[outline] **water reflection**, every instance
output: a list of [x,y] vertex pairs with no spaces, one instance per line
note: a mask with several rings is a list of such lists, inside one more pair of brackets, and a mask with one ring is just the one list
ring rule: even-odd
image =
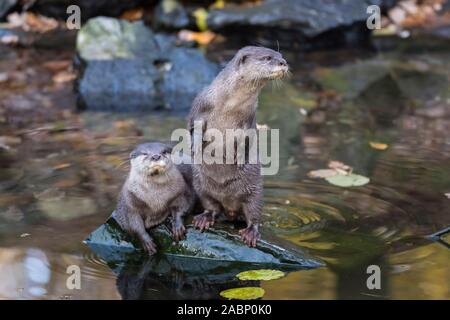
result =
[[[325,268],[292,272],[282,279],[254,284],[264,287],[267,299],[347,299],[351,298],[428,299],[449,299],[450,276],[448,267],[450,251],[442,245],[426,240],[425,236],[450,225],[449,199],[443,195],[450,192],[450,105],[448,49],[440,52],[437,47],[433,52],[402,52],[400,57],[393,52],[352,57],[348,53],[289,54],[289,61],[302,61],[293,70],[294,76],[279,88],[268,88],[262,93],[258,113],[258,122],[280,130],[280,170],[279,175],[265,178],[264,228],[326,262]],[[21,83],[2,84],[0,119],[0,298],[25,299],[218,298],[219,290],[242,285],[233,277],[238,270],[232,266],[199,275],[161,260],[149,260],[141,264],[110,266],[83,245],[82,240],[108,217],[114,208],[119,188],[127,172],[124,162],[133,145],[146,140],[167,140],[174,128],[185,127],[184,119],[165,114],[156,115],[74,112],[70,86],[54,87],[44,78],[26,78],[31,74],[43,74],[39,64],[56,53],[29,52],[11,57],[36,70],[16,77]],[[329,160],[339,160],[353,167],[356,172],[370,177],[370,184],[358,188],[341,188],[306,176],[309,171],[325,167]],[[382,289],[372,293],[366,286],[368,264],[378,264],[382,271]],[[68,290],[66,268],[72,264],[80,265],[82,273],[82,290]],[[370,147],[370,141],[384,142],[389,147],[382,151]],[[47,96],[35,95],[46,90]]]

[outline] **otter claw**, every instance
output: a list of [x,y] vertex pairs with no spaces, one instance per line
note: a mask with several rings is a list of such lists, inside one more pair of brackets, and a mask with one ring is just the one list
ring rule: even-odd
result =
[[142,245],[145,251],[150,255],[152,255],[156,253],[157,252],[157,248],[155,244],[151,239],[147,239],[142,241]]
[[194,217],[193,222],[194,227],[203,231],[208,229],[214,225],[215,221],[213,216],[212,213],[208,212],[204,212],[204,213],[198,215]]
[[178,226],[174,226],[172,230],[173,236],[175,241],[178,242],[184,239],[185,239],[186,230],[183,224]]
[[247,246],[252,247],[256,247],[257,240],[261,239],[260,238],[260,234],[258,230],[254,226],[250,226],[248,227],[240,230],[239,233],[240,234],[242,239]]

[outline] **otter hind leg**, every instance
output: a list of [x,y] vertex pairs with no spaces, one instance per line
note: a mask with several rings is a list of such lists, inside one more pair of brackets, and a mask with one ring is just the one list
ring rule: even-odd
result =
[[145,251],[150,255],[156,254],[157,248],[155,244],[150,236],[147,232],[145,228],[144,222],[142,218],[139,214],[130,214],[129,217],[129,225],[130,231],[136,235],[139,239]]
[[213,226],[215,222],[215,220],[221,209],[221,204],[209,196],[205,195],[204,196],[200,196],[201,202],[204,209],[203,213],[195,216],[193,220],[193,224],[195,228],[199,229],[202,231],[206,230]]
[[250,247],[256,247],[257,240],[261,239],[260,238],[259,225],[262,212],[262,202],[259,196],[249,198],[244,204],[242,208],[247,222],[247,228],[243,229],[239,231],[243,241]]

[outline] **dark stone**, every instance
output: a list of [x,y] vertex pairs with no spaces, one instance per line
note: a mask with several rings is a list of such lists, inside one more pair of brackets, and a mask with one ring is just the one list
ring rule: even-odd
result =
[[195,96],[201,89],[212,81],[219,70],[217,65],[209,61],[196,49],[176,47],[176,37],[163,34],[156,35],[141,22],[132,23],[111,18],[100,17],[88,21],[78,34],[77,43],[77,50],[80,60],[77,67],[80,72],[77,88],[79,95],[80,108],[96,110],[139,111],[164,108],[178,112],[187,113]]
[[168,57],[170,65],[169,70],[164,74],[163,79],[162,92],[165,98],[165,105],[167,109],[189,110],[192,102],[198,92],[204,87],[212,82],[219,70],[217,64],[207,61],[201,53],[195,49],[183,48],[174,48],[170,53]]
[[370,33],[366,26],[366,20],[369,16],[366,12],[368,6],[373,4],[382,5],[385,1],[380,0],[376,1],[364,0],[351,1],[343,0],[330,1],[326,0],[266,0],[259,5],[248,7],[239,7],[211,10],[208,15],[207,20],[208,27],[215,31],[230,34],[239,33],[243,36],[247,36],[254,41],[260,41],[264,45],[276,45],[276,40],[280,40],[280,45],[292,48],[293,44],[303,49],[338,46],[345,44],[366,44]]
[[134,111],[147,111],[155,108],[162,107],[162,101],[157,98],[158,94],[156,86],[159,76],[159,72],[152,64],[140,59],[116,59],[108,60],[90,61],[84,71],[78,83],[79,101],[80,107],[93,110]]
[[66,12],[68,6],[73,5],[78,5],[81,10],[81,16],[83,22],[90,18],[98,16],[110,16],[114,17],[118,16],[126,10],[138,7],[144,3],[154,3],[157,1],[141,0],[94,0],[96,1],[88,0],[37,0],[35,4],[32,6],[31,10],[46,16],[61,19],[65,19],[69,16]]
[[4,20],[9,12],[16,6],[17,2],[17,0],[4,0],[0,1],[0,21]]
[[[205,272],[205,268],[214,269],[235,262],[247,264],[283,267],[287,269],[306,269],[320,267],[322,263],[299,250],[291,245],[287,247],[261,240],[258,243],[256,248],[250,248],[245,245],[237,234],[225,226],[220,226],[221,230],[213,229],[206,232],[199,232],[188,225],[186,239],[178,243],[174,242],[168,227],[163,224],[149,231],[158,247],[159,253],[164,255],[181,258],[190,263],[186,264],[191,272]],[[105,223],[89,235],[85,242],[92,250],[108,263],[115,264],[132,260],[140,260],[145,259],[147,255],[136,240],[124,232],[112,217]]]
[[183,5],[175,0],[162,0],[155,9],[154,13],[153,18],[154,27],[158,28],[169,29],[175,29],[175,30],[189,27],[190,21],[189,16]]

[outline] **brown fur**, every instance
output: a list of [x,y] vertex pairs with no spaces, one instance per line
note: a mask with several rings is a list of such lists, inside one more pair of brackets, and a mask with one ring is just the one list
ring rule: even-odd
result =
[[[260,91],[268,80],[280,78],[288,72],[287,64],[280,53],[263,47],[245,47],[240,50],[208,87],[198,94],[194,101],[188,120],[188,128],[191,132],[191,137],[195,140],[193,133],[194,121],[203,121],[203,132],[210,128],[218,129],[224,134],[226,129],[256,129],[256,108]],[[260,236],[258,231],[262,209],[262,196],[263,186],[259,163],[255,164],[203,164],[193,165],[194,187],[205,211],[194,218],[194,226],[202,230],[206,229],[213,225],[217,216],[221,213],[225,212],[231,221],[243,215],[247,223],[247,228],[240,231],[245,243],[250,246],[256,246],[256,241]]]
[[[176,241],[183,239],[185,234],[185,228],[183,224],[183,216],[192,210],[194,202],[194,194],[190,183],[192,175],[188,166],[184,165],[177,166],[171,162],[171,148],[161,143],[147,143],[138,146],[131,154],[131,169],[121,191],[114,217],[125,231],[138,237],[146,251],[150,254],[156,253],[156,246],[146,230],[162,223],[171,215],[173,236]],[[164,169],[154,171],[159,160],[167,163]],[[152,157],[161,157],[154,161]]]

